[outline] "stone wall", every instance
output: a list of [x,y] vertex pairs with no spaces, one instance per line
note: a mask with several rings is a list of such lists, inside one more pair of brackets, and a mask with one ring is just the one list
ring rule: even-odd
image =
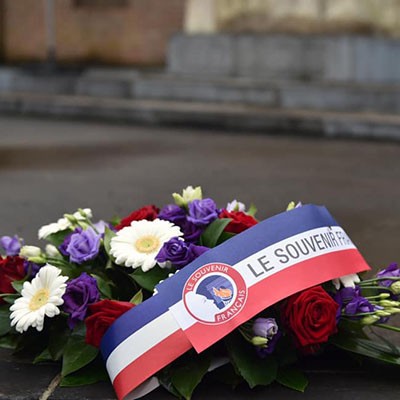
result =
[[340,33],[375,34],[396,37],[400,37],[400,0],[188,0],[185,22],[185,33],[249,32],[308,33]]
[[[58,62],[74,63],[78,62],[148,65],[160,64],[164,62],[167,44],[171,34],[182,30],[185,0],[136,0],[110,1],[94,0],[90,1],[68,0],[54,0],[55,8],[55,26],[56,58]],[[5,58],[8,62],[41,61],[46,58],[45,0],[1,0],[4,2],[5,16],[4,32]]]

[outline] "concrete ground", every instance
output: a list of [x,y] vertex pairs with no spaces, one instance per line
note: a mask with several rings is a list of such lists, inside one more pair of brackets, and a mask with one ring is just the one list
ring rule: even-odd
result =
[[[1,116],[0,121],[0,235],[20,234],[28,244],[37,244],[36,232],[41,225],[54,221],[64,213],[73,211],[79,207],[92,207],[95,218],[106,219],[115,215],[123,215],[150,202],[161,206],[171,201],[171,193],[190,185],[201,185],[206,196],[213,197],[220,206],[235,198],[248,204],[255,203],[259,210],[258,217],[262,219],[284,210],[288,202],[292,200],[326,205],[357,245],[373,268],[385,267],[389,262],[400,261],[399,245],[400,217],[400,145],[396,143],[286,137],[201,130],[157,128],[100,123],[8,117]],[[340,377],[342,384],[338,385],[335,376],[315,378],[315,388],[302,398],[312,399],[329,398],[341,399],[398,398],[400,391],[400,383],[389,383],[386,376],[373,381],[374,373]],[[38,399],[55,372],[51,366],[35,367],[15,363],[7,352],[0,354],[0,399]],[[58,390],[51,396],[52,400],[84,398],[111,399],[113,394],[109,384],[88,391]],[[289,399],[300,397],[296,393],[276,391],[257,392],[255,399],[268,394]],[[221,390],[213,398],[226,398],[229,392]],[[238,393],[238,398],[245,398],[249,393]],[[153,398],[164,398],[159,394]]]

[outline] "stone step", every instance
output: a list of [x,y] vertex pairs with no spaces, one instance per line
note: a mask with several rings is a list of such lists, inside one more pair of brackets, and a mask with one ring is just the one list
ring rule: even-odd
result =
[[355,84],[332,82],[313,82],[274,80],[247,78],[212,78],[166,73],[143,72],[130,69],[91,69],[75,74],[36,75],[16,68],[1,68],[0,73],[0,93],[11,92],[26,92],[61,95],[71,95],[133,99],[175,100],[179,101],[227,103],[235,103],[247,105],[267,106],[273,108],[341,111],[371,111],[380,113],[395,114],[400,113],[400,85],[376,84]]
[[286,109],[236,103],[196,102],[163,100],[144,100],[68,95],[60,95],[17,92],[6,93],[2,92],[0,96],[0,112],[61,117],[69,117],[111,120],[154,125],[168,125],[194,127],[202,127],[248,131],[267,133],[281,133],[297,135],[303,134],[307,135],[333,137],[357,137],[383,139],[400,140],[400,115],[383,115],[379,113],[347,112],[295,109]]
[[[241,78],[219,79],[203,79],[192,77],[185,77],[174,75],[168,76],[140,76],[134,82],[132,88],[132,97],[136,98],[169,99],[173,100],[196,101],[229,102],[267,106],[285,109],[295,109],[299,108],[317,110],[356,111],[373,111],[383,113],[400,113],[400,85],[393,86],[377,84],[352,84],[317,82],[283,81],[271,81]],[[85,94],[94,95],[93,89],[88,86]]]

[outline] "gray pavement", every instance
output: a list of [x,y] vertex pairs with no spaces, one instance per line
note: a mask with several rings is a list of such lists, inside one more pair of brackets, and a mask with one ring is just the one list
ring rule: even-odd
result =
[[[55,220],[65,212],[70,212],[79,207],[91,207],[96,218],[107,218],[117,214],[124,215],[136,208],[149,203],[163,205],[171,200],[170,194],[190,184],[202,186],[206,195],[214,198],[220,206],[235,198],[248,204],[253,201],[259,208],[258,218],[264,218],[284,210],[288,202],[292,200],[325,205],[347,231],[371,265],[376,268],[400,259],[398,233],[400,229],[400,144],[394,143],[286,137],[189,129],[155,128],[88,122],[5,117],[0,117],[0,235],[18,233],[30,244],[36,243],[37,227]],[[314,388],[301,398],[369,399],[376,398],[394,399],[399,397],[400,384],[369,372],[368,374],[316,375]],[[4,351],[0,356],[0,399],[35,399],[51,380],[55,371],[50,365],[33,367],[16,363]],[[86,391],[66,389],[55,391],[52,400],[83,398],[111,399],[113,395],[109,384]],[[256,392],[254,399],[269,395],[287,399],[301,397],[295,393],[277,389]],[[223,398],[229,395],[226,389],[218,389],[211,398]],[[17,384],[30,376],[31,388]],[[249,397],[246,391],[236,396],[240,398]],[[153,398],[164,398],[160,393]]]

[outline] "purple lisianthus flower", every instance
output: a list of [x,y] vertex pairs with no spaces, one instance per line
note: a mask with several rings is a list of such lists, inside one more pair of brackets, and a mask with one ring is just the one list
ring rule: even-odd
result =
[[32,278],[34,278],[39,271],[42,266],[35,263],[31,262],[27,260],[24,260],[24,269],[26,274],[30,274],[28,275]]
[[218,218],[218,210],[215,202],[209,198],[199,200],[193,200],[189,205],[189,215],[187,218],[188,220],[198,226],[204,226],[209,224]]
[[185,223],[186,219],[186,211],[182,208],[177,205],[173,204],[169,204],[162,208],[158,215],[158,218],[164,220],[170,221],[176,225],[181,226]]
[[93,224],[94,227],[98,234],[99,234],[102,236],[104,236],[105,230],[107,228],[112,230],[115,231],[115,229],[113,225],[105,221],[101,220]]
[[[377,278],[387,278],[385,277],[392,278],[399,278],[400,280],[400,270],[397,264],[398,263],[391,263],[388,267],[378,272],[376,275]],[[386,280],[380,280],[378,281],[378,285],[389,288],[395,281],[390,279]]]
[[186,242],[195,243],[199,240],[200,237],[204,230],[204,227],[202,227],[198,226],[191,222],[186,220],[186,221],[181,227],[182,233],[183,231],[184,238]]
[[362,313],[366,313],[375,311],[375,309],[374,305],[369,302],[365,297],[359,296],[355,296],[346,306],[345,304],[344,310],[346,314],[350,316],[355,314]]
[[253,330],[254,336],[267,339],[267,343],[262,346],[256,346],[256,350],[258,355],[262,358],[266,357],[267,355],[272,354],[281,335],[276,322],[275,318],[257,318],[254,322],[253,326]]
[[165,243],[161,249],[156,257],[157,262],[162,263],[166,263],[170,262],[174,266],[178,268],[182,268],[184,267],[202,254],[210,248],[195,245],[191,243],[187,243],[181,239],[174,237]]
[[[360,288],[357,286],[354,288],[348,287],[344,287],[337,292],[334,299],[339,305],[339,309],[340,311],[344,309],[344,313],[348,316],[354,316],[354,314],[371,312],[375,311],[375,306],[368,301],[365,297],[361,296]],[[358,318],[357,316],[353,318]]]
[[[87,261],[91,260],[96,257],[99,251],[100,245],[101,235],[97,234],[93,229],[90,227],[83,231],[82,228],[77,228],[67,240],[69,241],[65,249],[65,253],[70,257],[70,261],[80,264]],[[59,251],[62,251],[61,247]]]
[[63,297],[64,302],[63,309],[65,312],[69,314],[68,323],[70,329],[73,329],[78,322],[84,320],[86,316],[88,306],[100,300],[100,294],[97,285],[96,279],[84,272],[78,277],[68,282],[65,293]]
[[82,232],[82,228],[77,228],[72,232],[70,233],[65,236],[62,244],[58,246],[58,250],[65,256],[69,256],[69,253],[67,252],[67,248],[70,242],[71,238],[73,234]]
[[0,239],[0,244],[3,248],[5,251],[7,256],[14,256],[18,255],[21,249],[22,241],[17,235],[12,236],[14,237],[8,236],[2,236]]

